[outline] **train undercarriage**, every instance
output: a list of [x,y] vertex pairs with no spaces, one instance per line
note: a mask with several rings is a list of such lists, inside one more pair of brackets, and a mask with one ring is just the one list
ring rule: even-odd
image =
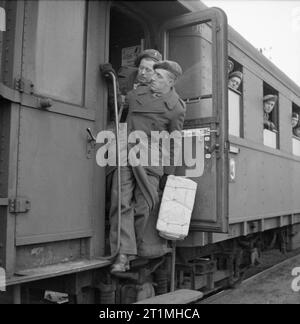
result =
[[19,277],[8,279],[8,284],[6,292],[0,292],[0,303],[59,303],[82,304],[94,303],[99,304],[129,304],[142,301],[153,296],[163,295],[174,289],[188,289],[201,291],[206,295],[210,295],[218,291],[234,287],[240,283],[260,262],[262,254],[267,251],[276,249],[285,254],[300,247],[299,225],[294,225],[252,234],[201,247],[176,247],[176,267],[172,268],[172,253],[168,253],[162,257],[151,259],[135,258],[130,261],[130,271],[112,276],[109,271],[110,265],[95,267],[94,269],[77,271],[67,274],[48,277],[44,270],[45,279],[28,281],[24,278],[23,284],[16,284]]

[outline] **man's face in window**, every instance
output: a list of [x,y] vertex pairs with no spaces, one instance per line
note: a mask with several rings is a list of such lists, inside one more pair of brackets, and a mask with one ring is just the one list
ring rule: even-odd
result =
[[242,80],[238,77],[234,76],[235,77],[231,77],[228,82],[229,87],[231,87],[233,89],[237,90],[239,88],[241,81]]
[[138,71],[138,75],[137,78],[140,83],[147,84],[151,82],[151,79],[154,73],[153,66],[155,63],[154,61],[150,59],[145,58],[141,60]]
[[264,104],[264,111],[267,113],[271,113],[275,105],[275,103],[276,102],[272,101],[268,100],[270,101],[265,101]]
[[297,116],[293,117],[292,118],[292,123],[291,121],[292,125],[292,128],[296,127],[299,121],[299,117],[295,117]]

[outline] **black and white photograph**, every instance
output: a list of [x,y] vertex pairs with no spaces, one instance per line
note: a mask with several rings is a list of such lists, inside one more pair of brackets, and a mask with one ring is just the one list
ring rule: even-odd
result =
[[[98,319],[125,322],[166,319],[199,320],[208,318],[208,304],[300,304],[300,0],[167,0],[163,1],[95,0],[0,0],[0,304],[90,304],[96,306],[88,315]],[[218,316],[217,308],[210,308],[209,314]]]

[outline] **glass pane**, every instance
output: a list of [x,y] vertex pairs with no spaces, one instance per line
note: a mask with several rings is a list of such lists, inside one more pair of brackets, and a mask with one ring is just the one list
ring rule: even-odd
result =
[[228,103],[229,123],[229,134],[232,135],[240,137],[240,95],[229,89],[228,92]]
[[[168,59],[176,61],[181,65],[184,73],[178,82],[176,86],[178,93],[182,99],[192,99],[192,102],[187,104],[187,118],[190,118],[189,113],[189,109],[193,110],[192,114],[193,118],[206,117],[212,117],[212,102],[211,98],[212,94],[212,29],[207,23],[197,24],[197,25],[179,28],[169,31],[169,52]],[[206,98],[200,98],[204,96]]]
[[293,150],[293,154],[299,156],[300,156],[300,139],[296,138],[292,138]]
[[277,133],[266,129],[263,130],[264,141],[264,145],[268,146],[275,149],[277,148]]
[[37,30],[37,35],[35,51],[35,88],[37,92],[55,97],[62,100],[78,104],[82,103],[84,68],[84,47],[85,13],[85,1],[40,1],[38,9]]

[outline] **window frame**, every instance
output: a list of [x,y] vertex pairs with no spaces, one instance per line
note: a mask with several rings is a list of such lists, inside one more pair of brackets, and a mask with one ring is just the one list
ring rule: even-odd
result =
[[[230,136],[234,136],[240,138],[244,138],[244,66],[231,56],[228,56],[228,62],[229,60],[233,62],[236,69],[232,71],[228,74],[228,79],[229,81],[229,76],[231,72],[237,71],[241,72],[243,74],[243,78],[239,88],[241,90],[235,90],[228,86],[228,89],[232,91],[240,96],[240,100],[239,104],[240,124],[239,136],[233,135],[229,133]],[[228,97],[228,119],[229,117],[229,95]]]
[[36,61],[35,57],[37,34],[38,12],[39,1],[26,1],[25,4],[24,38],[23,45],[22,77],[22,79],[27,83],[32,83],[33,87],[29,90],[29,86],[24,88],[24,93],[37,96],[38,97],[46,97],[51,99],[56,102],[64,104],[67,106],[82,108],[86,108],[87,77],[88,79],[87,67],[87,63],[89,59],[88,54],[88,43],[89,21],[89,2],[84,0],[84,20],[83,24],[84,28],[83,35],[83,51],[82,74],[81,95],[80,102],[75,102],[75,100],[63,98],[58,95],[37,91],[34,87],[34,85],[37,81],[30,78],[36,73]]
[[[272,116],[272,119],[270,119],[275,125],[277,129],[274,131],[268,130],[271,132],[276,134],[276,146],[274,149],[278,150],[282,149],[280,147],[280,107],[279,103],[280,99],[280,92],[270,85],[270,84],[263,80],[263,97],[267,95],[275,95],[277,96],[277,100],[271,113],[269,116]],[[270,146],[264,144],[265,142],[264,129],[269,130],[263,126],[263,143],[265,146],[270,147]],[[264,115],[264,105],[263,98],[262,99],[262,103],[263,117]],[[264,123],[263,119],[262,122]]]

